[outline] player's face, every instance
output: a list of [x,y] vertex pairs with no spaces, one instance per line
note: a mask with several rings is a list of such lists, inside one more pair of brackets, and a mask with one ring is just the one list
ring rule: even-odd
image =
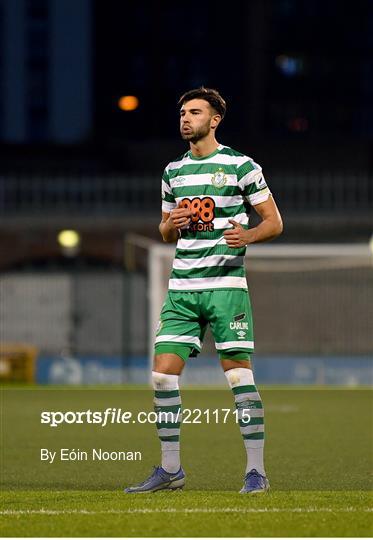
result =
[[211,130],[211,124],[213,120],[214,113],[208,102],[202,99],[194,99],[185,103],[180,110],[180,132],[183,139],[195,143],[209,135]]

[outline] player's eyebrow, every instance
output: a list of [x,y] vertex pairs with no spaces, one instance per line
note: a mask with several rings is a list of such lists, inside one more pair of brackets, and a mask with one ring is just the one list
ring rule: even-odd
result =
[[[188,112],[202,112],[202,109],[198,108],[193,108],[188,110],[190,111]],[[181,109],[180,112],[181,115],[184,112],[186,112],[186,109]]]

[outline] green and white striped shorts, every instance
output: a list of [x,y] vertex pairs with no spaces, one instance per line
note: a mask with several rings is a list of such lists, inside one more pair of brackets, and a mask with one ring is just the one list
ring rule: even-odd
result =
[[215,346],[218,353],[225,351],[229,352],[240,351],[251,353],[254,349],[252,313],[249,295],[247,290],[237,289],[214,289],[216,290],[188,292],[169,291],[161,312],[159,325],[156,336],[155,345],[166,344],[176,344],[192,346],[194,352],[200,352],[207,326],[209,323],[215,342]]

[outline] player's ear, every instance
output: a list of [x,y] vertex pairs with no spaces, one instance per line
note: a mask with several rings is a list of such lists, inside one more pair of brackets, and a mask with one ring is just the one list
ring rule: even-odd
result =
[[216,129],[218,126],[221,120],[221,116],[218,114],[216,114],[212,116],[211,121],[211,127],[212,129]]

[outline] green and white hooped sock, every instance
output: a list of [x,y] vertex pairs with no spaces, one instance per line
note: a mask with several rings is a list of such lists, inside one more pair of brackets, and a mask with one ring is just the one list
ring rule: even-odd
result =
[[[263,453],[264,455],[264,414],[262,402],[254,381],[253,373],[251,369],[243,368],[235,368],[225,372],[226,377],[234,395],[240,428],[247,454],[247,460],[246,473],[255,468],[260,474],[265,475]],[[246,422],[245,415],[250,414],[250,421]],[[245,408],[248,412],[244,411]]]
[[181,407],[181,401],[178,382],[180,376],[159,373],[152,371],[152,377],[153,387],[155,391],[154,404],[154,409],[158,416],[158,422],[156,423],[158,435],[161,442],[162,464],[162,468],[170,473],[175,473],[179,471],[180,467],[180,441]]

